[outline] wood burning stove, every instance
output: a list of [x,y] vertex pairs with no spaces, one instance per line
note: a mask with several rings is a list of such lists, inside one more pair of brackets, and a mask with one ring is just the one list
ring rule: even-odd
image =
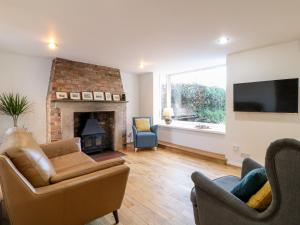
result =
[[85,153],[89,154],[102,151],[107,147],[105,144],[104,139],[106,135],[104,129],[99,125],[99,121],[98,120],[94,118],[94,114],[92,112],[90,117],[87,121],[81,134],[81,141],[82,149]]

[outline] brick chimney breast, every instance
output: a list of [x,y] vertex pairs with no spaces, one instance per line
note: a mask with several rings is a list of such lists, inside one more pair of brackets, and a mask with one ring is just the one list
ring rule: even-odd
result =
[[47,99],[47,138],[49,142],[55,141],[71,137],[71,133],[74,133],[70,125],[70,118],[68,118],[71,114],[76,112],[76,106],[78,106],[78,110],[87,112],[92,111],[116,111],[116,123],[120,123],[114,127],[121,129],[121,134],[115,134],[116,137],[120,137],[120,140],[116,140],[116,148],[120,148],[120,144],[125,144],[126,138],[126,104],[122,103],[94,102],[70,102],[60,101],[56,99],[56,92],[60,91],[69,93],[72,92],[95,92],[93,91],[109,92],[112,94],[123,94],[123,87],[119,69],[73,61],[60,58],[55,58],[53,61],[50,76]]

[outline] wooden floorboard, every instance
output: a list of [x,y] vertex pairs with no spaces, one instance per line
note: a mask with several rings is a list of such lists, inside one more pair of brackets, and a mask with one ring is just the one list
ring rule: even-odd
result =
[[[187,155],[179,154],[175,152],[165,150],[158,148],[158,151],[150,150],[141,150],[135,153],[131,147],[129,147],[123,151],[128,155],[125,158],[127,164],[131,169],[125,196],[122,207],[119,211],[120,222],[119,225],[194,225],[193,211],[191,203],[189,199],[190,191],[193,186],[190,176],[196,170],[200,171],[212,179],[226,175],[240,175],[240,169],[235,167],[228,166]],[[106,216],[90,223],[89,225],[109,225],[114,224],[114,219],[112,213]]]

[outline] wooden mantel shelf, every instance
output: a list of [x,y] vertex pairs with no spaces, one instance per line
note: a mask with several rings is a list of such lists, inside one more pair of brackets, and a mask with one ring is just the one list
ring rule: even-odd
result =
[[103,101],[87,100],[79,100],[63,99],[54,99],[56,100],[52,100],[52,102],[78,102],[82,103],[87,102],[91,103],[89,102],[100,103],[121,103],[125,104],[123,103],[128,103],[128,101]]

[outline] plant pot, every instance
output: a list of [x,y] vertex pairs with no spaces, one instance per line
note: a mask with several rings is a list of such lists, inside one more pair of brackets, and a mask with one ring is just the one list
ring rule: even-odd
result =
[[26,132],[28,131],[24,128],[16,127],[11,127],[13,128],[8,128],[10,129],[6,130],[5,135],[9,135],[13,133],[20,132]]

